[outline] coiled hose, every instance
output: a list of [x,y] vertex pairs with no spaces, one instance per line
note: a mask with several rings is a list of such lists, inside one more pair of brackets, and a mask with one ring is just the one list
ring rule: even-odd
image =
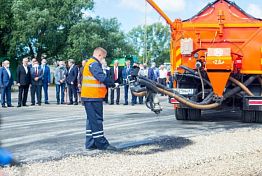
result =
[[[241,85],[241,87],[239,87],[239,86],[232,89],[226,92],[223,96],[224,100],[241,91],[242,88],[245,92],[245,90],[250,90],[246,87],[248,86],[257,78],[259,77],[256,75],[250,77],[243,83],[242,83],[238,81],[238,83],[236,82],[238,86],[238,84]],[[231,76],[230,78],[232,78]]]
[[[261,78],[261,75],[260,77],[256,75],[254,76],[252,76],[247,80],[243,83],[242,83],[234,78],[232,77],[229,78],[229,80],[239,86],[237,87],[236,87],[228,92],[225,93],[223,97],[224,99],[224,100],[239,92],[240,90],[241,92],[241,89],[245,92],[250,96],[254,96],[254,94],[246,87],[249,85],[257,78]],[[180,68],[181,68],[196,76],[197,79],[200,79],[199,75],[199,73],[194,71],[193,69],[186,67],[188,66],[181,65]],[[208,81],[204,79],[202,80],[206,83],[209,82],[210,87],[212,87],[211,83]],[[198,76],[199,78],[197,78]]]
[[[220,106],[222,102],[209,103],[213,100],[213,93],[208,95],[201,103],[192,101],[181,95],[177,92],[162,85],[144,77],[140,77],[139,76],[138,81],[141,85],[144,85],[149,89],[155,93],[160,93],[165,94],[173,98],[174,98],[181,103],[192,108],[197,109],[212,109],[216,108]],[[225,93],[223,97],[224,100],[239,92],[242,89],[247,92],[249,92],[249,95],[253,95],[252,94],[247,87],[249,85],[259,76],[254,75],[256,76],[252,76],[246,80],[243,84],[235,79],[231,77],[230,80],[239,86],[237,87],[236,87]],[[145,91],[141,91],[143,92],[131,92],[136,96],[144,96],[148,93]]]
[[[139,79],[138,80],[141,85],[145,85],[146,87],[154,92],[158,93],[162,93],[167,95],[173,98],[174,98],[181,103],[187,106],[191,107],[195,109],[213,109],[221,105],[219,104],[221,103],[203,104],[202,104],[189,100],[185,97],[184,97],[177,92],[175,91],[174,93],[172,89],[169,89],[162,85],[158,83],[152,81],[144,77],[139,77]],[[140,91],[140,93],[132,92],[135,96],[138,96],[142,94]],[[147,92],[143,93],[146,94],[146,93]]]

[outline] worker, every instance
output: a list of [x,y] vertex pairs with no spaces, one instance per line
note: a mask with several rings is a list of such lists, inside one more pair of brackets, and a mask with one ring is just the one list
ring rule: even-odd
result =
[[119,85],[118,83],[114,83],[114,81],[107,77],[102,68],[102,64],[106,58],[107,52],[104,48],[99,47],[94,50],[93,55],[87,62],[84,68],[83,74],[82,87],[81,98],[84,104],[87,116],[86,125],[86,142],[85,146],[87,150],[99,149],[100,150],[116,150],[116,148],[110,145],[107,139],[105,138],[103,128],[103,100],[107,92],[106,86],[111,87],[118,87]]

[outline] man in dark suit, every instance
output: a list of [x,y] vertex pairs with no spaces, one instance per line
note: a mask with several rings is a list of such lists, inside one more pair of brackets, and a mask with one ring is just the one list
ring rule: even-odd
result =
[[31,77],[31,105],[34,106],[35,104],[35,93],[37,96],[37,103],[40,107],[41,105],[42,92],[43,78],[43,71],[39,65],[38,61],[35,61],[30,71]]
[[[121,84],[122,82],[122,69],[118,67],[119,63],[118,60],[115,60],[114,63],[114,68],[113,66],[110,70],[110,76],[113,81],[114,79],[114,83],[116,83]],[[109,104],[113,105],[114,103],[114,92],[115,90],[116,89],[117,94],[116,103],[118,105],[119,105],[120,93],[120,88],[119,86],[116,88],[114,89],[111,89],[111,103]]]
[[1,96],[1,103],[3,108],[6,108],[6,101],[7,103],[7,107],[13,107],[11,103],[11,87],[13,84],[13,78],[11,72],[9,68],[10,66],[10,62],[6,60],[6,61],[3,62],[3,66],[0,70],[0,78]]
[[124,95],[125,101],[124,105],[128,105],[128,88],[129,90],[128,80],[131,75],[131,71],[130,60],[127,60],[126,62],[126,66],[124,68],[122,72],[123,79],[124,89]]
[[27,99],[29,87],[31,80],[30,67],[28,65],[28,58],[23,58],[22,65],[19,65],[17,69],[17,84],[19,88],[18,105],[18,107],[21,107],[21,105],[26,106]]
[[[68,61],[69,71],[68,69],[68,74],[66,80],[68,87],[69,97],[69,101],[70,101],[68,105],[78,105],[77,87],[78,68],[75,64],[75,61],[73,59],[69,59]],[[75,100],[74,102],[73,100],[73,95]]]
[[41,67],[43,71],[43,87],[45,99],[45,104],[49,104],[48,99],[48,86],[49,86],[51,82],[51,77],[50,68],[51,67],[47,66],[47,62],[46,59],[43,58],[41,62]]

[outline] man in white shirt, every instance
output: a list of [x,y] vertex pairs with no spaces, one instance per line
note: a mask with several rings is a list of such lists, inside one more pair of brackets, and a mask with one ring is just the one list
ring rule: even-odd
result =
[[[115,84],[116,83],[121,84],[122,82],[122,69],[118,67],[119,63],[118,60],[115,60],[114,63],[114,68],[113,66],[110,70],[110,74],[112,81],[113,79]],[[111,103],[109,104],[113,105],[114,103],[114,93],[115,89],[116,89],[117,95],[116,100],[116,104],[119,105],[120,95],[120,87],[116,87],[118,88],[112,89],[111,90]]]
[[[165,86],[166,86],[167,76],[167,71],[164,66],[165,65],[161,65],[159,69],[159,83]],[[162,94],[161,94],[162,96],[164,95]]]

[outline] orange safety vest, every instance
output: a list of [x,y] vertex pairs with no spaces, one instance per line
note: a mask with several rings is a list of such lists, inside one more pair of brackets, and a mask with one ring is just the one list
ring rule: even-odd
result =
[[107,92],[106,86],[101,82],[96,79],[91,72],[90,73],[89,66],[93,63],[98,61],[94,60],[96,59],[90,58],[87,62],[84,68],[83,74],[82,87],[81,94],[81,98],[104,98]]

